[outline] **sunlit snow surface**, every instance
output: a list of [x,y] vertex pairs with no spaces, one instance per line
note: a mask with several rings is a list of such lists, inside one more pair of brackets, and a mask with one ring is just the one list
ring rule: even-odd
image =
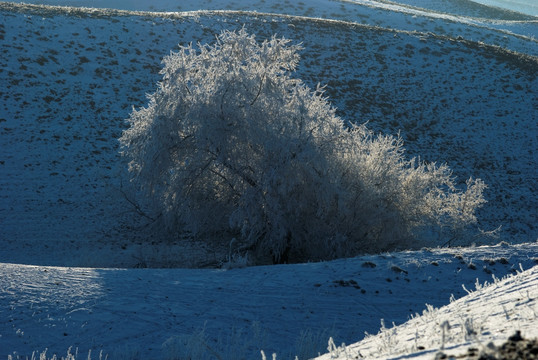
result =
[[381,329],[379,333],[349,347],[342,346],[338,348],[334,345],[329,353],[318,360],[367,358],[384,359],[432,359],[442,353],[447,357],[465,356],[467,348],[474,347],[485,354],[492,353],[491,344],[499,346],[517,331],[520,331],[524,338],[531,339],[538,337],[537,315],[538,307],[538,265],[529,270],[503,280],[493,279],[487,287],[480,287],[465,297],[454,301],[442,308],[428,307],[420,317],[416,317],[400,326],[387,326]]
[[[238,348],[248,346],[244,351],[247,359],[260,359],[259,350],[279,353],[279,359],[291,359],[300,354],[299,342],[301,334],[309,331],[321,337],[314,351],[326,352],[328,336],[332,336],[338,345],[342,342],[350,344],[364,337],[364,331],[376,335],[382,318],[389,328],[393,322],[401,325],[412,315],[424,312],[426,303],[439,307],[448,303],[452,293],[456,299],[468,294],[462,287],[475,291],[475,283],[493,282],[493,274],[498,278],[535,266],[538,259],[538,245],[509,246],[405,252],[311,264],[256,267],[228,270],[153,269],[102,269],[43,267],[0,263],[0,356],[11,354],[29,357],[33,351],[49,350],[48,354],[65,355],[69,346],[79,347],[79,353],[86,354],[90,348],[96,355],[100,350],[117,359],[122,352],[137,351],[141,359],[159,359],[165,343],[182,336],[194,335],[204,330],[210,345],[226,359],[240,358],[229,355],[229,345]],[[500,340],[514,329],[529,331],[537,310],[537,273],[533,271],[518,278],[517,287],[489,290],[484,297],[464,297],[424,323],[416,320],[403,328],[399,346],[390,350],[397,352],[412,350],[413,342],[408,339],[418,325],[419,343],[431,354],[439,348],[437,322],[447,319],[453,324],[453,343],[462,343],[457,324],[469,317],[484,327],[483,339],[493,336]],[[382,344],[370,338],[359,347],[366,354]],[[500,310],[504,306],[512,322],[502,321]],[[231,335],[241,330],[243,338],[233,340]],[[252,340],[255,330],[262,335]]]
[[536,1],[532,0],[472,0],[483,5],[497,7],[530,15],[534,16],[538,16],[538,5]]
[[[333,335],[336,345],[362,340],[365,331],[376,334],[383,318],[387,326],[403,323],[416,312],[421,313],[427,303],[438,307],[467,294],[461,285],[474,290],[475,279],[489,281],[535,265],[538,255],[536,161],[538,137],[537,18],[465,1],[403,0],[397,3],[364,0],[283,2],[265,1],[81,1],[40,1],[40,3],[150,11],[154,13],[19,7],[0,1],[0,263],[0,358],[12,354],[31,356],[33,350],[64,355],[71,345],[83,352],[103,350],[113,358],[161,358],[163,345],[205,331],[215,350],[234,342],[232,334],[244,331],[249,355],[259,360],[259,349],[290,359],[300,353],[297,344],[307,330],[320,338]],[[118,155],[118,139],[132,106],[145,106],[145,93],[154,92],[162,57],[179,44],[211,42],[222,29],[237,29],[244,25],[261,40],[276,33],[304,46],[297,76],[311,86],[327,84],[327,94],[345,120],[363,122],[376,131],[402,135],[409,155],[447,163],[462,182],[469,176],[481,177],[489,186],[486,207],[478,214],[484,230],[503,225],[503,240],[532,244],[464,249],[405,252],[315,264],[224,270],[132,270],[69,268],[64,266],[108,267],[217,265],[222,259],[195,244],[172,243],[156,245],[143,217],[121,195],[127,179]],[[453,350],[465,352],[458,326],[465,314],[485,324],[482,341],[500,341],[518,327],[531,337],[532,316],[536,317],[536,270],[518,276],[512,291],[499,286],[450,304],[436,319],[420,328],[420,319],[405,325],[391,350],[401,356],[418,344],[426,348],[419,356],[432,357],[439,348],[438,322],[448,320],[453,326]],[[388,343],[384,333],[349,350],[373,355]],[[201,9],[227,10],[223,12],[158,13]],[[260,330],[264,335],[254,340],[251,333]],[[413,342],[417,333],[429,341]],[[326,352],[326,344],[316,351]]]

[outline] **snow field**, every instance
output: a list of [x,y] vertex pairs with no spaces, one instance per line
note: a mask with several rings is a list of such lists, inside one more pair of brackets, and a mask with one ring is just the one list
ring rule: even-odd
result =
[[[460,356],[464,357],[466,352],[473,353],[478,352],[495,355],[495,346],[499,346],[518,330],[524,339],[534,339],[538,337],[538,328],[536,324],[538,317],[538,265],[526,271],[522,269],[517,274],[501,279],[494,277],[492,281],[482,284],[477,280],[475,291],[464,289],[470,294],[457,300],[452,299],[450,304],[438,309],[430,305],[426,305],[426,310],[402,325],[387,328],[383,325],[378,334],[374,336],[370,335],[363,340],[346,348],[333,346],[329,353],[316,359],[354,359],[358,358],[395,359],[413,359],[454,358]],[[467,351],[473,348],[477,350]]]
[[[536,267],[501,283],[493,280],[534,266],[538,257],[536,225],[536,173],[538,32],[536,18],[471,4],[467,1],[447,2],[430,12],[421,0],[402,1],[395,10],[380,2],[322,1],[296,2],[183,1],[179,10],[224,9],[241,11],[174,13],[146,13],[111,10],[58,8],[0,2],[0,258],[0,357],[25,358],[66,354],[68,347],[81,358],[109,355],[109,359],[159,359],[197,350],[198,359],[222,353],[222,358],[237,358],[237,350],[259,360],[261,348],[268,355],[278,353],[278,359],[313,356],[327,351],[327,337],[332,335],[334,344],[351,343],[378,331],[382,318],[387,328],[345,351],[350,355],[359,353],[373,357],[432,359],[444,343],[444,352],[459,355],[469,346],[486,347],[489,341],[500,342],[519,328],[525,337],[536,337]],[[132,107],[144,106],[146,93],[154,91],[162,58],[179,43],[211,42],[221,29],[238,29],[244,24],[262,40],[276,33],[305,46],[297,76],[313,87],[318,83],[328,84],[327,94],[345,120],[365,122],[374,130],[394,134],[400,132],[410,155],[447,163],[463,182],[470,175],[481,177],[489,186],[488,203],[480,215],[485,230],[502,225],[505,239],[522,245],[414,251],[356,258],[327,263],[225,270],[103,269],[99,267],[216,267],[226,262],[227,249],[205,249],[197,243],[169,240],[164,243],[148,224],[148,219],[129,202],[123,164],[119,162],[117,141]],[[176,10],[171,2],[157,1],[148,9],[128,9],[120,0],[106,2],[110,6],[132,10]],[[469,294],[462,288],[475,289],[476,279],[496,283]],[[245,10],[334,19],[339,21],[244,12]],[[332,355],[345,359],[346,353],[334,346]],[[88,2],[74,1],[70,4],[88,6]]]
[[[391,323],[402,324],[415,314],[423,312],[426,303],[437,308],[449,303],[451,294],[457,299],[467,296],[462,284],[469,290],[475,289],[475,285],[516,273],[521,266],[525,269],[535,266],[538,258],[538,244],[468,248],[438,249],[365,256],[322,263],[253,267],[229,270],[191,269],[110,269],[47,267],[9,264],[0,264],[0,320],[0,356],[25,357],[48,349],[47,356],[64,355],[69,346],[86,355],[90,349],[95,356],[101,351],[115,359],[129,351],[135,354],[131,358],[155,359],[166,358],[168,346],[188,341],[191,345],[180,348],[198,351],[198,359],[212,358],[212,351],[223,354],[223,358],[233,359],[233,351],[243,351],[248,359],[260,359],[260,349],[267,354],[277,353],[279,359],[293,359],[296,354],[309,358],[326,352],[328,336],[332,336],[336,344],[350,344],[363,338],[365,333],[378,333],[381,318],[389,328]],[[426,337],[417,345],[435,347],[435,337],[428,343],[428,331],[435,332],[438,327],[419,329]],[[473,319],[478,325],[485,315],[481,313]],[[460,314],[448,320],[456,327]],[[512,310],[511,301],[505,301],[507,312]],[[458,330],[453,330],[454,339],[460,340]],[[310,343],[308,353],[300,347]],[[208,344],[211,350],[201,345],[201,340]],[[520,323],[507,323],[507,329]],[[413,344],[406,341],[405,350]],[[490,305],[481,307],[484,312]],[[532,297],[535,290],[529,288]]]
[[470,39],[503,46],[515,50],[512,46],[521,47],[518,51],[528,53],[535,50],[531,44],[536,42],[538,19],[533,16],[479,4],[472,1],[451,1],[435,2],[419,0],[407,0],[395,2],[368,0],[345,0],[339,1],[311,0],[307,2],[286,0],[277,2],[262,0],[253,1],[241,0],[185,0],[178,4],[175,0],[160,0],[149,3],[120,0],[39,0],[31,3],[40,4],[96,8],[118,9],[130,11],[167,12],[189,12],[202,10],[251,11],[261,13],[282,14],[312,18],[340,20],[394,29],[429,32],[455,37],[459,35]]
[[222,252],[208,252],[197,244],[188,244],[189,250],[177,255],[175,250],[188,245],[172,241],[162,244],[144,216],[129,203],[127,178],[124,165],[119,160],[117,139],[133,106],[138,107],[145,105],[145,94],[154,91],[163,56],[180,43],[211,42],[221,29],[238,29],[245,23],[261,40],[277,33],[305,46],[297,76],[313,87],[319,82],[327,85],[327,94],[346,120],[367,123],[369,128],[391,134],[401,133],[409,156],[419,156],[428,161],[447,162],[461,181],[472,175],[483,179],[489,187],[485,195],[489,202],[479,213],[482,229],[490,230],[502,225],[505,239],[518,242],[536,239],[536,180],[534,148],[537,132],[535,94],[538,84],[534,71],[538,60],[534,57],[476,43],[423,33],[400,32],[347,23],[251,13],[138,14],[125,12],[37,7],[0,3],[2,18],[2,52],[0,56],[0,77],[7,86],[0,95],[4,103],[0,113],[0,144],[3,150],[0,161],[0,193],[1,243],[0,261],[49,265],[134,267],[217,265],[224,257]]

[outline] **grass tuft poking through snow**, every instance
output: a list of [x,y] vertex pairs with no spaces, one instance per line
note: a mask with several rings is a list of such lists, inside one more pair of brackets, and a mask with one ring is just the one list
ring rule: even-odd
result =
[[[421,315],[414,316],[407,322],[399,326],[386,327],[383,320],[378,335],[369,335],[360,342],[346,348],[340,347],[317,359],[341,359],[372,358],[381,359],[392,358],[423,359],[457,357],[463,353],[478,349],[486,356],[492,356],[504,350],[509,345],[503,345],[507,339],[513,342],[517,335],[530,339],[538,338],[538,329],[535,325],[538,320],[538,265],[526,271],[521,268],[516,274],[499,279],[493,275],[493,283],[484,282],[482,285],[477,279],[475,292],[464,288],[468,295],[457,300],[452,297],[449,305],[439,308],[428,305]],[[533,346],[531,340],[528,345]],[[510,337],[515,331],[516,335]]]
[[[100,360],[108,360],[108,355],[104,355],[102,351],[100,351],[98,357],[92,357],[92,352],[90,349],[87,356],[81,355],[79,357],[78,348],[74,350],[73,354],[71,346],[67,351],[66,356],[58,356],[55,354],[50,357],[47,354],[47,349],[41,352],[32,352],[31,357],[22,357],[17,355],[13,356],[8,354],[8,360],[93,360],[91,359]],[[124,360],[134,360],[134,357],[129,357],[129,359]]]
[[[78,359],[85,359],[89,349],[93,360],[101,353],[111,359],[179,359],[187,357],[212,358],[216,352],[223,360],[248,359],[260,359],[260,349],[270,357],[275,352],[279,359],[308,359],[328,351],[351,354],[367,354],[389,349],[400,352],[423,351],[431,355],[444,344],[444,351],[449,351],[458,341],[474,345],[474,335],[487,344],[488,336],[503,340],[515,330],[521,330],[524,337],[532,337],[527,321],[536,320],[538,291],[538,268],[534,260],[538,255],[538,243],[398,252],[318,263],[221,269],[99,269],[31,266],[0,263],[0,320],[0,349],[15,360],[37,359],[44,350],[48,349],[44,356],[60,358],[70,346],[78,351]],[[363,338],[365,333],[378,333],[381,318],[385,321],[380,335],[368,337],[357,345],[342,347],[342,343],[351,344]],[[466,266],[471,261],[492,272],[471,269]],[[492,331],[492,319],[501,325]],[[445,320],[445,338],[440,336]],[[520,265],[531,270],[521,272]]]

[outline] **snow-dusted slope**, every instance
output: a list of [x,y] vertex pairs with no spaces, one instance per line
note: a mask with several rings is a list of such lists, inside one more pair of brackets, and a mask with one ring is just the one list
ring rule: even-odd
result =
[[32,3],[85,7],[108,8],[136,11],[160,11],[167,12],[182,11],[217,10],[256,11],[262,13],[273,13],[329,19],[343,20],[389,28],[414,31],[433,32],[444,35],[463,36],[474,40],[507,47],[511,49],[526,52],[533,50],[529,43],[536,45],[535,37],[538,33],[538,17],[478,4],[472,1],[441,1],[405,0],[401,1],[369,0],[343,0],[339,1],[321,0],[298,1],[232,0],[183,0],[179,2],[172,0],[160,0],[148,2],[124,0],[39,0]]
[[[490,230],[502,224],[506,240],[519,242],[536,240],[537,175],[536,171],[538,58],[465,40],[424,33],[412,33],[337,21],[235,12],[211,12],[163,14],[31,6],[0,3],[0,82],[5,85],[0,91],[0,171],[0,261],[53,265],[92,266],[177,265],[196,257],[186,253],[177,256],[177,245],[168,243],[167,248],[148,248],[152,235],[144,226],[147,222],[123,196],[125,168],[119,161],[117,140],[132,106],[143,106],[146,101],[144,94],[155,90],[161,58],[180,43],[213,41],[214,35],[223,29],[237,29],[244,25],[262,39],[277,33],[305,46],[297,75],[312,86],[328,83],[327,94],[347,121],[368,122],[371,129],[403,136],[409,154],[431,161],[447,162],[462,182],[469,176],[481,177],[489,186],[486,196],[489,202],[480,214],[483,229]],[[223,258],[208,257],[197,263],[216,263]],[[163,253],[169,257],[156,263]]]
[[[364,337],[364,332],[376,333],[383,318],[387,325],[404,323],[411,315],[423,312],[426,303],[439,307],[448,303],[452,293],[456,299],[466,295],[465,289],[474,290],[476,282],[493,281],[492,274],[498,278],[535,265],[538,259],[538,244],[418,251],[361,257],[324,263],[243,268],[230,270],[146,269],[105,269],[41,267],[0,263],[0,358],[11,354],[23,357],[48,349],[49,358],[54,354],[65,355],[68,347],[78,348],[83,359],[91,348],[94,359],[101,350],[112,359],[161,359],[170,351],[178,353],[194,348],[200,352],[193,359],[201,360],[211,358],[211,351],[219,352],[222,359],[260,359],[260,348],[268,354],[276,351],[278,359],[309,358],[326,349],[329,335],[338,343],[352,343]],[[432,323],[428,325],[417,319],[412,324],[419,323],[420,345],[430,351],[438,347],[437,338],[429,335],[437,330],[433,322],[444,317],[433,317],[438,313],[447,318],[454,327],[451,333],[454,342],[460,340],[457,326],[461,316],[472,316],[464,311],[466,306],[481,304],[480,311],[473,319],[478,327],[486,318],[484,311],[489,311],[494,291],[489,291],[485,298],[468,297],[451,304],[449,309],[432,313]],[[521,300],[500,297],[511,320],[506,331],[528,324],[522,320],[529,315],[529,307],[536,310],[536,268],[530,275],[515,282],[511,293]],[[413,343],[399,337],[394,339],[409,348]],[[407,325],[402,332],[415,331],[415,325]],[[491,334],[502,338],[502,334],[488,328]],[[212,349],[201,345],[200,338]]]
[[[69,266],[116,267],[217,265],[224,257],[193,244],[159,242],[147,226],[148,221],[123,195],[126,177],[117,152],[117,142],[132,106],[144,106],[146,93],[155,90],[161,58],[180,43],[210,42],[221,29],[239,29],[242,25],[262,39],[277,33],[305,46],[297,75],[312,86],[327,83],[327,94],[348,121],[367,122],[372,129],[393,134],[400,132],[411,155],[448,163],[462,181],[474,174],[491,185],[486,195],[490,203],[479,215],[485,230],[502,224],[507,241],[536,241],[538,110],[537,18],[480,6],[468,1],[425,2],[421,0],[383,1],[256,1],[186,0],[180,2],[163,0],[148,2],[71,0],[70,5],[115,7],[126,10],[181,10],[216,9],[237,11],[174,13],[147,13],[113,10],[47,7],[0,2],[0,263],[0,358],[10,354],[30,357],[33,351],[64,354],[69,346],[78,347],[81,354],[103,350],[113,359],[159,358],[195,347],[199,359],[217,350],[226,358],[238,358],[241,352],[259,360],[259,349],[280,354],[278,358],[307,357],[325,350],[327,337],[350,344],[379,329],[379,321],[401,324],[427,303],[437,307],[447,304],[452,293],[457,298],[467,295],[461,285],[473,290],[476,277],[481,282],[533,266],[538,258],[537,244],[461,249],[427,250],[356,258],[325,263],[229,270],[129,270],[64,267]],[[488,324],[482,341],[501,340],[517,327],[527,331],[529,322],[524,317],[536,316],[536,268],[514,279],[511,293],[499,284],[479,294],[473,294],[396,330],[406,338],[388,336],[390,331],[351,348],[365,353],[391,341],[399,341],[393,350],[406,351],[416,345],[408,340],[420,329],[422,352],[414,355],[432,357],[439,345],[436,321],[448,319],[453,350],[462,352],[458,313],[476,311],[477,326]],[[485,318],[484,309],[501,301],[504,333],[495,332],[486,320],[499,324],[497,315]],[[302,16],[257,14],[249,10]],[[61,267],[24,266],[13,263]]]
[[[466,358],[478,358],[478,354],[498,356],[497,349],[517,332],[525,339],[536,339],[538,335],[538,265],[531,269],[502,280],[494,279],[487,285],[481,284],[470,294],[439,309],[429,306],[423,313],[400,326],[382,328],[377,335],[368,337],[362,341],[350,346],[332,347],[330,352],[317,360],[340,359],[411,359]],[[522,354],[512,353],[514,359],[530,358]],[[536,346],[531,353],[536,354]],[[495,359],[502,357],[491,357]]]
[[472,0],[472,1],[484,6],[496,8],[506,9],[535,16],[538,16],[538,4],[532,0],[520,0],[516,1],[510,0]]

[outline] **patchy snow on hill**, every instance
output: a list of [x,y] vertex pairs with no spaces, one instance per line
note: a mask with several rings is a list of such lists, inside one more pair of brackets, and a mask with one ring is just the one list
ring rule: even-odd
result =
[[450,1],[436,2],[417,0],[406,0],[394,2],[367,0],[346,0],[338,1],[316,0],[304,1],[226,0],[184,0],[179,3],[173,0],[162,0],[147,2],[124,0],[39,0],[32,3],[93,8],[109,8],[133,11],[170,12],[189,12],[203,10],[247,11],[298,16],[346,21],[392,29],[412,31],[428,32],[455,37],[461,36],[472,40],[505,47],[512,50],[537,55],[538,17],[478,4],[471,1]]
[[[170,359],[185,358],[260,359],[260,349],[281,359],[307,359],[327,351],[327,339],[333,337],[329,354],[323,357],[413,358],[432,359],[440,352],[463,356],[471,346],[487,352],[489,341],[498,344],[519,329],[524,337],[536,337],[538,233],[538,204],[536,158],[538,139],[538,21],[536,17],[464,1],[296,1],[197,0],[137,2],[118,0],[49,0],[42,4],[86,6],[94,8],[62,7],[0,2],[0,283],[0,358],[26,359],[44,353],[64,356],[70,346],[84,360],[91,349],[94,360],[101,350],[110,359]],[[489,203],[478,213],[481,227],[487,231],[502,225],[501,239],[517,245],[421,250],[359,257],[323,263],[241,268],[230,262],[229,249],[212,249],[199,243],[160,238],[151,226],[151,214],[133,205],[137,198],[128,187],[126,169],[118,153],[118,141],[132,107],[143,107],[160,78],[161,59],[180,44],[212,42],[221,30],[237,30],[244,26],[261,41],[276,33],[304,46],[296,76],[312,87],[327,83],[326,94],[346,121],[365,123],[376,132],[401,135],[408,155],[447,164],[462,183],[470,176],[482,178],[489,186],[485,195]],[[167,269],[163,267],[209,267],[213,269]],[[386,326],[378,335],[363,337],[378,332],[381,318]],[[337,345],[362,340],[344,350]],[[516,276],[500,281],[494,280],[519,272]],[[161,269],[126,269],[135,267],[149,267]]]
[[536,100],[538,58],[470,41],[423,33],[390,30],[345,22],[240,12],[158,13],[137,13],[108,10],[48,7],[0,3],[2,46],[0,57],[0,79],[5,86],[0,92],[3,103],[0,112],[0,181],[1,261],[63,266],[195,266],[218,263],[224,259],[204,251],[199,244],[192,244],[189,251],[177,251],[186,246],[172,241],[159,248],[149,245],[158,240],[147,225],[149,221],[133,204],[127,188],[127,174],[118,154],[118,140],[132,107],[145,106],[145,94],[154,92],[162,57],[181,43],[209,43],[223,29],[238,29],[244,25],[262,40],[276,33],[304,46],[297,75],[313,88],[318,83],[327,84],[327,95],[347,121],[366,123],[374,131],[402,135],[408,155],[447,164],[462,183],[470,176],[479,177],[489,186],[485,194],[488,204],[478,213],[481,227],[488,231],[502,225],[504,240],[515,242],[533,241],[537,238],[536,217],[537,194],[534,189],[537,178],[535,156],[536,135],[538,131]]

